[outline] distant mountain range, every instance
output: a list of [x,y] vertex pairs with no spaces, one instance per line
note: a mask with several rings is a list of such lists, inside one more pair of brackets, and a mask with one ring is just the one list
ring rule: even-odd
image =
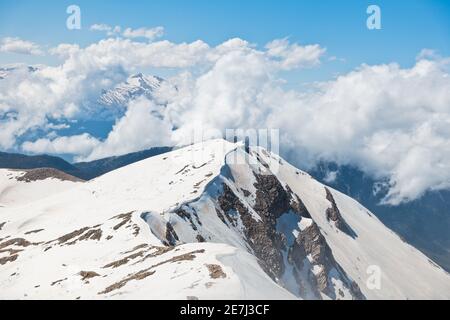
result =
[[108,172],[138,161],[157,155],[171,151],[172,147],[156,147],[150,149],[118,156],[110,157],[89,162],[72,163],[72,164],[58,157],[46,155],[42,155],[30,156],[21,154],[0,152],[0,168],[17,169],[54,168],[81,179],[88,180],[95,178]]
[[53,168],[62,171],[79,178],[85,179],[84,175],[77,167],[61,158],[55,156],[43,155],[37,155],[31,156],[22,154],[14,153],[10,153],[0,152],[0,168],[17,169],[25,169],[48,168]]
[[158,155],[171,151],[173,149],[170,147],[155,147],[153,148],[137,152],[126,154],[121,156],[117,156],[105,158],[89,162],[84,162],[74,163],[73,165],[82,173],[83,179],[88,180],[92,179],[99,176],[132,163],[139,161]]
[[157,100],[154,96],[155,91],[159,88],[164,81],[162,78],[155,76],[149,76],[139,73],[129,77],[126,82],[118,84],[117,86],[109,90],[103,90],[97,103],[108,106],[123,107],[132,99],[140,96],[144,96],[152,100]]

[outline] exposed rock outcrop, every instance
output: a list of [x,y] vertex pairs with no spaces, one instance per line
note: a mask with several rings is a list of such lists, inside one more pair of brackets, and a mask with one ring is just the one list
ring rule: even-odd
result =
[[35,181],[44,180],[49,178],[58,179],[64,181],[83,182],[83,180],[53,168],[37,168],[39,169],[34,169],[20,170],[26,173],[16,178],[17,181],[31,182]]
[[351,227],[346,223],[339,210],[337,206],[333,196],[330,190],[329,189],[325,187],[326,195],[327,200],[331,202],[331,207],[326,210],[326,216],[328,221],[333,221],[338,229],[350,236],[351,237],[356,239],[357,235]]
[[[261,267],[275,282],[285,285],[286,279],[296,279],[297,284],[289,289],[299,297],[322,299],[324,295],[334,299],[348,297],[359,299],[365,298],[359,289],[345,273],[333,257],[333,253],[302,199],[270,172],[270,167],[258,154],[257,158],[264,170],[265,175],[256,169],[250,169],[254,177],[253,186],[239,187],[229,168],[211,182],[213,186],[210,190],[206,189],[202,195],[191,202],[183,204],[170,212],[177,216],[176,221],[182,221],[194,231],[194,239],[198,242],[204,242],[211,238],[204,231],[202,222],[197,211],[204,207],[209,202],[213,211],[224,225],[235,232],[242,233],[246,249],[256,256]],[[327,198],[332,205],[326,212],[328,220],[333,221],[341,231],[352,234],[351,230],[344,221],[331,194],[327,188]],[[161,240],[165,245],[172,246],[188,241],[192,241],[192,238],[183,239],[184,229],[180,229],[179,236],[175,231],[176,226],[167,222],[165,229],[165,238]],[[152,222],[144,217],[154,234],[158,235],[156,222]],[[342,282],[343,288],[336,288],[332,278]],[[210,272],[220,274],[216,269],[209,265]],[[279,223],[285,224],[284,228],[280,227]]]
[[[293,245],[289,251],[289,259],[295,266],[300,271],[304,270],[306,264],[312,266],[307,273],[309,279],[304,279],[297,277],[300,287],[306,287],[305,280],[309,281],[313,284],[312,288],[316,289],[315,293],[317,299],[322,297],[319,293],[323,293],[332,298],[337,298],[334,290],[330,281],[334,271],[334,277],[339,278],[350,291],[354,299],[363,299],[364,297],[359,289],[347,276],[334,258],[332,252],[320,230],[314,221],[312,224],[299,233]],[[300,296],[304,296],[307,292],[300,292]]]
[[260,215],[261,220],[256,220],[249,212],[246,206],[240,200],[227,184],[223,183],[223,192],[218,198],[218,204],[223,213],[231,219],[236,219],[233,215],[234,211],[238,213],[241,221],[245,228],[244,233],[251,247],[258,258],[262,267],[271,277],[275,279],[280,277],[283,271],[283,260],[279,249],[281,245],[281,237],[276,233],[275,226],[275,219],[270,214],[269,208],[272,206],[269,199],[265,200],[260,198],[264,196],[265,192],[260,192],[258,201],[258,194],[256,202],[259,204],[254,206],[255,211]]

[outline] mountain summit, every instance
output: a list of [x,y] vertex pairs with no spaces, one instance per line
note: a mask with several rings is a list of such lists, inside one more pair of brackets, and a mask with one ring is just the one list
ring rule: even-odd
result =
[[161,85],[164,80],[156,76],[149,76],[139,73],[129,77],[126,82],[118,84],[117,86],[112,89],[103,91],[98,101],[100,104],[105,106],[122,107],[126,105],[131,100],[140,96],[144,96],[154,101],[154,93]]

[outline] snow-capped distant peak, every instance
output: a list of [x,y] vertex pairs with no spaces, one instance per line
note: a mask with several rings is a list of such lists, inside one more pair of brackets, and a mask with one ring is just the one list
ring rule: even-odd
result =
[[158,77],[149,75],[149,76],[139,73],[129,77],[125,82],[119,84],[112,89],[108,90],[104,90],[98,101],[101,104],[108,106],[122,106],[126,105],[129,101],[140,96],[144,96],[150,99],[154,99],[154,95],[155,91],[159,88],[164,80]]
[[140,73],[133,75],[128,78],[127,81],[128,84],[133,86],[147,88],[155,89],[159,88],[161,84],[164,80],[162,78],[155,76],[149,75],[151,76],[146,76],[141,73]]

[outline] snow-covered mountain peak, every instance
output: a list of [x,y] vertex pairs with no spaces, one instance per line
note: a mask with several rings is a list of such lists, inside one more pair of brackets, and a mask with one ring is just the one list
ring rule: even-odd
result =
[[100,97],[98,102],[103,105],[108,106],[125,106],[127,102],[139,96],[144,96],[153,100],[155,91],[159,88],[164,80],[161,78],[154,76],[147,76],[139,73],[128,77],[126,82],[118,84],[117,86],[112,89],[103,92]]
[[[135,298],[158,299],[176,298],[189,299],[262,299],[363,299],[450,298],[450,276],[418,251],[404,242],[356,201],[316,181],[281,158],[261,148],[251,148],[247,151],[240,145],[217,139],[190,146],[134,163],[67,190],[18,207],[0,207],[0,298],[65,298],[72,299]],[[368,285],[370,270],[380,270],[379,287]]]
[[142,87],[155,89],[159,87],[164,80],[161,78],[156,76],[152,76],[152,75],[147,76],[141,73],[136,74],[132,75],[127,79],[127,83],[132,86],[138,86]]

